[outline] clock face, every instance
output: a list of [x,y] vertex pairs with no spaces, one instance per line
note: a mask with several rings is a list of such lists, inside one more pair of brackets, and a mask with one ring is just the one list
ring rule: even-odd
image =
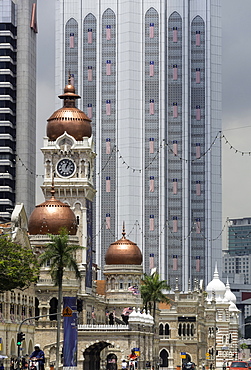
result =
[[75,164],[71,159],[65,158],[63,159],[61,159],[57,164],[57,171],[60,176],[64,177],[68,177],[72,176],[75,171]]

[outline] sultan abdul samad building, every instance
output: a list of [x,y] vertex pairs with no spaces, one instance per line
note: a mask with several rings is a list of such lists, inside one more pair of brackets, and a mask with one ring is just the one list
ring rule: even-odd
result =
[[[63,101],[63,107],[52,114],[48,120],[46,137],[43,148],[45,173],[43,191],[46,200],[35,208],[29,219],[28,226],[29,240],[27,236],[19,240],[29,241],[35,253],[40,254],[50,239],[47,233],[58,234],[61,227],[67,227],[69,234],[69,243],[82,246],[86,249],[79,249],[75,255],[82,278],[77,281],[72,270],[65,271],[63,283],[63,297],[73,297],[77,298],[75,314],[77,318],[74,323],[77,334],[77,369],[92,370],[104,369],[115,370],[121,367],[122,361],[135,349],[139,355],[137,368],[142,369],[158,365],[164,370],[181,366],[183,361],[191,360],[199,366],[222,366],[223,359],[230,360],[237,354],[238,336],[238,310],[235,305],[235,297],[231,291],[229,285],[225,286],[220,280],[216,269],[212,280],[204,291],[203,286],[196,281],[189,285],[187,293],[179,290],[180,281],[176,280],[176,285],[169,294],[170,305],[160,304],[154,321],[152,316],[144,311],[139,288],[143,271],[142,262],[142,254],[137,245],[126,238],[125,227],[122,228],[122,238],[108,245],[105,257],[104,280],[97,280],[97,266],[92,259],[92,203],[95,193],[93,179],[95,156],[90,118],[75,106],[75,101],[79,98],[70,82],[60,97]],[[29,320],[21,327],[25,335],[22,354],[30,353],[35,343],[39,343],[45,353],[46,361],[46,369],[55,364],[56,354],[56,335],[57,289],[50,278],[50,260],[41,269],[39,280],[34,288],[36,292],[6,292],[0,296],[0,334],[2,339],[1,354],[14,358],[17,354],[15,343],[19,323],[24,319],[36,315],[44,315],[38,321]],[[27,235],[27,219],[22,205],[18,205],[14,210],[10,230],[20,230]],[[64,331],[65,323],[62,318],[60,353],[64,354]],[[20,311],[21,303],[29,301],[29,308]],[[34,298],[28,300],[27,295]]]

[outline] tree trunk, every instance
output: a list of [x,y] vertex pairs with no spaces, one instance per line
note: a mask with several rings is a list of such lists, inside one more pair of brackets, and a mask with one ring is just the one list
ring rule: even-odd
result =
[[60,356],[59,355],[60,345],[60,341],[61,323],[61,311],[62,295],[62,279],[60,279],[61,281],[59,282],[58,283],[58,298],[57,317],[57,329],[56,348],[56,364],[55,369],[58,370],[59,368],[59,360]]

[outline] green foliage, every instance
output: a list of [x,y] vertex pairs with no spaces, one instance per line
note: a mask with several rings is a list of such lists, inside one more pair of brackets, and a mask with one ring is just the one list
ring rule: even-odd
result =
[[16,288],[21,289],[25,289],[32,283],[37,281],[39,271],[39,267],[36,258],[31,249],[24,247],[19,244],[12,242],[9,237],[1,234],[0,241],[0,292],[8,291],[12,290]]
[[76,251],[81,248],[84,248],[77,245],[69,245],[69,238],[67,230],[63,227],[60,231],[59,235],[49,235],[52,241],[46,245],[44,252],[40,255],[39,260],[41,266],[49,260],[50,262],[50,273],[53,281],[56,286],[61,285],[65,268],[73,269],[77,278],[80,278],[80,274],[77,263],[75,257]]
[[240,348],[243,349],[247,349],[248,347],[249,346],[245,343],[241,343],[243,344],[240,344]]
[[169,303],[169,300],[165,294],[163,294],[163,290],[168,290],[170,289],[166,281],[167,280],[160,280],[160,276],[156,271],[154,274],[150,275],[144,274],[144,276],[142,280],[141,290],[141,294],[143,301],[144,307],[145,305],[146,310],[150,309],[150,311],[153,311],[153,316],[155,319],[156,303],[159,302],[164,302]]

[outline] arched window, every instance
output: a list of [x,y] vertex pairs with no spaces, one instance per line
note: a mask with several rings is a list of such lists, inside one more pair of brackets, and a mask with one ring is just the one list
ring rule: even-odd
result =
[[57,314],[56,316],[57,310],[58,301],[55,297],[50,300],[50,305],[49,314],[56,314],[54,315],[49,316],[49,317],[51,321],[53,320],[57,320]]
[[183,324],[183,328],[182,333],[183,336],[186,336],[186,324]]
[[164,334],[163,329],[163,325],[162,322],[159,326],[159,335],[163,335]]
[[183,325],[179,324],[178,331],[178,335],[181,336],[182,332],[182,326]]
[[169,325],[167,322],[165,325],[165,336],[169,336],[170,334]]
[[168,367],[168,359],[169,355],[167,351],[165,350],[167,349],[162,349],[159,356],[161,360],[160,367]]
[[192,324],[191,327],[191,336],[194,336],[195,331],[194,326],[194,324]]
[[187,335],[190,336],[190,324],[188,322],[187,327]]

